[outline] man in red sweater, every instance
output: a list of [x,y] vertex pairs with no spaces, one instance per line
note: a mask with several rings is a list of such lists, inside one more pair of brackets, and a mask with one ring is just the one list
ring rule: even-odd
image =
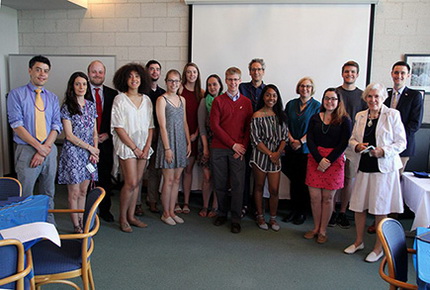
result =
[[[226,70],[225,77],[225,81],[227,85],[227,92],[215,98],[212,105],[210,116],[210,125],[213,132],[212,149],[212,163],[214,184],[218,200],[218,216],[214,223],[217,227],[226,223],[229,207],[231,212],[231,233],[240,233],[241,229],[240,223],[243,197],[245,166],[246,166],[244,156],[249,142],[250,132],[250,121],[253,114],[253,110],[251,101],[240,93],[238,88],[241,81],[241,70],[235,67],[231,67]],[[226,201],[228,197],[228,192],[231,187],[231,202],[230,207]]]

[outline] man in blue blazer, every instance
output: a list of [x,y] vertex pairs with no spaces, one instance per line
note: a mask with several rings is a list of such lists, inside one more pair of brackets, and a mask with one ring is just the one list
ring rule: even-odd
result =
[[112,184],[111,173],[113,165],[113,147],[112,136],[110,130],[111,114],[113,101],[118,92],[115,90],[104,85],[106,70],[105,66],[101,61],[95,60],[88,65],[88,75],[90,82],[90,86],[93,100],[96,105],[97,113],[98,115],[97,122],[99,142],[98,147],[100,150],[100,160],[98,166],[99,180],[97,184],[105,189],[106,194],[99,207],[100,211],[100,217],[107,222],[114,222],[114,217],[110,211],[111,206]]
[[415,134],[419,129],[421,125],[423,116],[423,97],[419,91],[406,87],[406,82],[411,75],[410,72],[410,67],[405,61],[397,61],[392,67],[391,75],[393,80],[393,88],[388,90],[388,94],[389,96],[384,103],[388,107],[397,109],[400,113],[403,124],[405,128],[407,141],[407,147],[400,155],[403,164],[402,173],[405,168],[410,156],[414,156],[415,150]]

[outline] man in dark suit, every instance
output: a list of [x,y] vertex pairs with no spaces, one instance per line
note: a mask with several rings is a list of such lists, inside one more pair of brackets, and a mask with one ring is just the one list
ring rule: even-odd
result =
[[388,107],[397,109],[400,112],[401,118],[405,128],[407,141],[407,147],[400,155],[403,164],[402,173],[405,168],[410,156],[414,156],[415,150],[415,134],[419,129],[421,125],[423,116],[423,98],[420,92],[406,87],[406,82],[411,75],[410,72],[410,67],[405,61],[397,61],[392,67],[391,75],[393,80],[393,89],[388,89],[388,94],[389,96],[384,103]]
[[104,85],[103,84],[105,80],[106,68],[102,62],[97,59],[89,64],[88,69],[88,73],[93,100],[96,105],[98,118],[97,119],[97,125],[99,141],[100,159],[98,166],[99,180],[96,185],[105,188],[106,194],[99,207],[100,211],[100,217],[107,222],[114,222],[114,217],[110,211],[111,206],[112,184],[111,173],[113,165],[113,147],[112,136],[110,131],[111,113],[113,101],[116,95],[118,94],[117,91]]

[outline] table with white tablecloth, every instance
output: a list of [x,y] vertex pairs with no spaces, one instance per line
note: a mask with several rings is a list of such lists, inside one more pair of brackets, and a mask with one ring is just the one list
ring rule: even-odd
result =
[[412,225],[411,230],[414,230],[418,227],[430,227],[430,178],[421,178],[415,177],[412,172],[404,172],[402,175],[402,191],[404,200],[407,206],[415,213],[415,217]]

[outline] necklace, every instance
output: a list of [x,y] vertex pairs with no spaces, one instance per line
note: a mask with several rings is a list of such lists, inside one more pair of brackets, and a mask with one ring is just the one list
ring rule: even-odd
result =
[[[323,114],[322,126],[321,127],[322,132],[324,135],[327,134],[331,126],[331,121],[329,125],[326,125],[325,123],[325,114]],[[324,127],[326,126],[327,128],[325,131]]]
[[377,116],[371,117],[370,111],[369,110],[368,119],[367,126],[370,127],[373,125],[373,120],[378,119],[379,117],[379,110],[376,115]]

